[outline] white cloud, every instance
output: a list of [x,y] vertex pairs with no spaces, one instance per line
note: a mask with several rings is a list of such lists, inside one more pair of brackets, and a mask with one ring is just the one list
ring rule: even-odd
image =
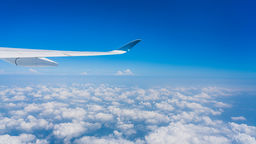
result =
[[245,124],[237,124],[233,122],[229,123],[232,130],[234,134],[233,138],[236,143],[243,144],[256,144],[256,127],[252,126],[248,126]]
[[240,133],[238,134],[234,137],[234,138],[237,143],[246,144],[256,144],[256,140],[255,137],[250,136],[250,135],[245,134],[241,133],[243,134]]
[[147,136],[146,137],[146,142],[150,144],[176,144],[180,143],[185,144],[196,144],[201,143],[214,144],[218,143],[219,144],[225,144],[230,143],[229,139],[221,135],[223,133],[217,129],[212,128],[199,125],[191,124],[176,123],[172,123],[167,127],[163,127],[156,130],[152,133]]
[[167,111],[171,111],[174,110],[174,107],[171,105],[165,102],[160,102],[162,103],[156,103],[156,107],[159,109]]
[[222,102],[215,102],[215,106],[221,108],[225,108],[232,107],[230,105]]
[[103,122],[112,121],[113,120],[113,116],[111,114],[101,113],[102,112],[98,113],[95,115],[95,119]]
[[68,137],[69,139],[80,135],[84,132],[86,131],[86,129],[83,124],[84,123],[61,123],[56,125],[55,124],[53,134],[58,137],[60,138],[64,138]]
[[127,70],[118,70],[116,73],[116,75],[121,76],[127,76],[134,75],[134,73],[129,69],[125,69]]
[[[227,89],[214,87],[198,88],[141,88],[117,87],[104,84],[99,85],[89,84],[71,84],[73,85],[50,86],[44,85],[28,87],[0,88],[0,103],[4,109],[0,114],[0,143],[9,139],[14,143],[46,143],[53,140],[60,143],[145,143],[182,143],[186,144],[205,143],[235,143],[242,144],[255,142],[256,134],[256,127],[243,124],[238,124],[233,122],[229,123],[218,119],[215,115],[221,115],[225,108],[231,108],[231,105],[218,100],[218,96],[229,95],[233,92]],[[244,118],[238,117],[233,117],[232,120],[241,120]],[[27,141],[23,140],[24,134],[28,136]],[[14,137],[12,131],[16,132]]]
[[153,111],[149,111],[136,109],[122,109],[115,107],[110,106],[108,109],[109,109],[109,111],[115,115],[116,115],[121,119],[128,120],[141,121],[152,124],[156,124],[165,123],[169,122],[169,117],[159,113]]
[[0,135],[0,144],[27,144],[31,143],[32,144],[32,143],[39,144],[47,144],[49,143],[45,140],[35,139],[37,138],[33,135],[29,134],[22,134],[18,136],[2,135]]
[[82,138],[75,141],[76,144],[133,144],[133,142],[120,138],[119,139],[115,139],[110,137],[109,139],[109,137],[101,138],[86,136],[82,137]]
[[72,108],[66,109],[66,108],[62,110],[62,116],[63,118],[72,119],[76,119],[83,120],[86,115],[86,111],[84,109],[80,108],[70,109]]
[[236,133],[244,133],[248,135],[252,135],[250,136],[256,137],[256,127],[254,126],[249,126],[245,124],[239,124],[232,122],[230,123],[229,124],[233,132],[234,131]]
[[245,117],[241,116],[237,117],[231,117],[232,120],[237,121],[245,121],[247,119]]
[[56,137],[61,138],[63,138],[68,141],[72,138],[77,137],[89,131],[97,130],[97,129],[101,128],[101,125],[98,123],[92,123],[80,121],[74,121],[71,123],[63,123],[57,124],[54,126],[54,130],[53,133]]
[[20,125],[20,128],[26,131],[31,131],[37,129],[48,129],[52,127],[52,124],[48,123],[49,122],[44,119],[38,119],[33,116],[29,115],[26,120],[27,121],[21,121],[19,125]]
[[42,109],[39,107],[40,106],[34,103],[31,104],[29,104],[24,108],[25,112],[34,112],[39,111]]
[[17,118],[17,114],[16,117],[7,118],[7,117],[1,119],[0,122],[1,126],[0,129],[3,131],[7,131],[11,129],[24,130],[22,131],[30,132],[34,130],[43,129],[47,130],[51,128],[52,126],[53,125],[44,119],[38,119],[33,116],[30,115],[26,117],[22,118],[20,118],[24,116],[25,115],[21,115],[21,117]]

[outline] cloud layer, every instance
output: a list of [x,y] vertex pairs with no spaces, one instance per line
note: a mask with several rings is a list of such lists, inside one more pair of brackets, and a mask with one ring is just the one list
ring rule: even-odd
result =
[[[135,143],[140,144],[147,143],[158,144],[163,143],[174,144],[178,143],[187,144],[196,144],[201,143],[214,144],[218,143],[223,144],[231,143],[252,144],[256,143],[256,127],[232,122],[225,122],[216,118],[226,109],[230,107],[231,105],[218,100],[218,96],[228,96],[235,93],[229,89],[212,87],[198,88],[136,88],[118,87],[106,85],[80,84],[73,84],[71,85],[53,86],[41,85],[29,87],[0,87],[1,110],[0,117],[0,143],[75,143],[79,144],[92,143]],[[241,120],[242,117],[234,117],[233,120]]]

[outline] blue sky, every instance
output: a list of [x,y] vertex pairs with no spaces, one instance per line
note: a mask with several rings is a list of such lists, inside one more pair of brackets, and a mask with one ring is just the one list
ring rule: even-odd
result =
[[[37,70],[43,73],[56,74],[60,73],[67,74],[77,74],[84,72],[94,75],[112,74],[119,70],[131,69],[137,75],[165,75],[199,76],[203,75],[212,76],[255,77],[256,68],[255,65],[256,60],[255,56],[255,34],[256,30],[255,26],[256,22],[255,16],[256,12],[254,8],[255,2],[249,0],[241,1],[207,1],[201,0],[191,1],[187,0],[173,1],[169,0],[151,1],[133,1],[129,0],[115,1],[103,1],[99,0],[93,1],[28,1],[30,0],[21,1],[9,0],[11,1],[1,1],[0,20],[0,45],[4,47],[43,49],[70,50],[99,51],[105,51],[115,49],[132,40],[139,38],[143,40],[128,54],[117,56],[87,57],[69,58],[51,58],[61,65],[57,68],[45,68]],[[1,61],[0,66],[7,73],[26,73],[28,68],[17,68]]]

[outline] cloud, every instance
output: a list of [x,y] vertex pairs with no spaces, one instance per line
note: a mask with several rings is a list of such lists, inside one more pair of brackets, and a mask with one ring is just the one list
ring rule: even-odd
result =
[[59,138],[63,138],[67,137],[70,138],[81,135],[82,133],[86,131],[86,129],[83,125],[83,123],[61,123],[56,125],[55,124],[53,134]]
[[[23,113],[24,114],[20,115],[16,113],[15,114],[16,117],[6,118],[8,117],[6,117],[1,119],[0,122],[1,126],[0,128],[3,132],[4,131],[15,129],[24,131],[29,132],[34,131],[32,130],[44,129],[46,130],[51,128],[52,126],[53,125],[44,119],[38,119],[33,116],[29,115],[27,117],[23,116],[27,114]],[[17,120],[16,118],[18,115],[19,117]],[[25,118],[20,118],[23,117]]]
[[231,128],[234,133],[234,134],[233,138],[236,143],[243,144],[256,144],[256,127],[252,126],[248,126],[245,124],[237,124],[233,122],[232,122],[230,123],[229,123]]
[[225,108],[232,107],[230,105],[222,102],[215,102],[215,106],[221,108]]
[[110,121],[114,120],[113,119],[113,115],[112,114],[100,113],[102,112],[98,113],[95,115],[95,119],[97,119],[104,122],[105,120],[105,122]]
[[129,69],[125,69],[127,70],[118,70],[116,73],[116,75],[121,76],[127,76],[134,75],[134,73]]
[[162,103],[156,103],[156,107],[159,109],[167,111],[171,111],[174,110],[174,107],[171,105],[165,102],[160,102]]
[[238,134],[234,137],[234,138],[237,143],[246,144],[256,144],[256,140],[255,137],[253,137],[249,135],[241,133],[240,133]]
[[[156,88],[148,88],[118,87],[111,85],[102,84],[98,85],[90,84],[73,84],[71,85],[37,85],[22,87],[0,87],[0,104],[2,110],[0,114],[0,142],[10,140],[10,143],[104,143],[166,143],[170,144],[175,143],[193,144],[200,143],[236,143],[240,144],[255,143],[256,133],[256,127],[245,124],[239,124],[218,119],[219,117],[226,108],[231,108],[231,105],[219,100],[219,96],[224,96],[232,95],[233,91],[228,89],[215,87],[193,88],[172,88],[168,87]],[[241,117],[233,117],[236,119],[241,119]]]
[[243,133],[251,136],[256,137],[256,132],[255,134],[256,128],[255,126],[249,126],[245,124],[239,124],[232,122],[230,122],[229,125],[234,133]]
[[75,108],[71,109],[73,108],[67,108],[69,109],[64,108],[63,110],[62,108],[62,118],[69,119],[74,119],[83,120],[85,117],[87,113],[84,109],[80,108]]
[[76,144],[121,144],[119,143],[124,144],[133,144],[133,142],[120,138],[118,139],[106,137],[100,138],[88,136],[86,136],[82,137],[82,138],[75,141]]
[[218,129],[199,125],[191,124],[185,124],[178,122],[176,123],[172,123],[167,127],[163,127],[156,130],[152,133],[147,136],[146,137],[146,142],[150,144],[159,144],[163,143],[174,144],[180,143],[185,144],[196,144],[201,143],[214,144],[218,143],[219,144],[225,144],[230,143],[230,141],[227,137],[220,135],[223,133]]
[[245,121],[247,119],[245,117],[241,116],[237,117],[231,117],[232,120],[237,121]]
[[22,134],[18,136],[2,135],[0,135],[0,144],[25,144],[29,143],[42,144],[47,144],[49,143],[45,140],[35,139],[37,138],[33,135],[29,134]]

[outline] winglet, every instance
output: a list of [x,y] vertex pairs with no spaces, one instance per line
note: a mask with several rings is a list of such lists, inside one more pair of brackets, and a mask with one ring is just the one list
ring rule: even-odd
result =
[[128,51],[138,43],[142,40],[138,39],[133,41],[132,41],[128,43],[117,50]]

